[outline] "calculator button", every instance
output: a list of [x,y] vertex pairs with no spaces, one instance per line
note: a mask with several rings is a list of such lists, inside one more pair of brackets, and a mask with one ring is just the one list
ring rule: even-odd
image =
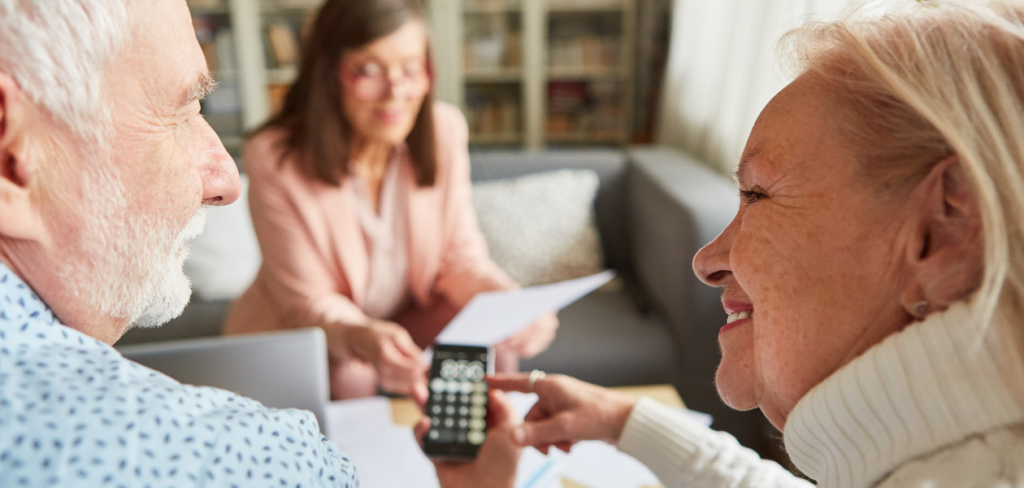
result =
[[471,431],[467,436],[469,443],[475,445],[479,445],[484,443],[486,437],[484,433],[480,431]]
[[440,405],[436,405],[436,404],[432,406],[431,411],[434,414],[441,414],[442,409]]
[[447,391],[452,392],[457,392],[461,390],[461,382],[452,380],[454,381],[448,381],[447,386]]
[[448,385],[448,382],[440,378],[436,378],[431,381],[431,390],[435,392],[442,392],[446,390]]
[[462,406],[460,407],[459,408],[459,414],[460,416],[464,416],[468,415],[470,409],[466,406]]
[[463,382],[461,386],[461,393],[465,395],[471,394],[474,390],[475,388],[474,383],[470,382]]
[[470,410],[470,416],[476,418],[483,418],[486,413],[484,408],[479,406],[473,406]]
[[456,441],[461,444],[463,444],[467,442],[467,434],[464,432],[459,432],[456,437]]
[[440,436],[439,432],[435,429],[431,429],[429,433],[429,438],[433,440],[437,440]]
[[469,403],[470,401],[470,396],[468,395],[461,395],[459,401],[462,403]]
[[485,382],[479,382],[475,384],[475,391],[479,393],[486,393],[488,389],[487,383]]
[[430,421],[432,426],[438,426],[440,423],[440,418],[435,416],[433,418],[432,416]]
[[468,419],[463,418],[458,420],[458,424],[460,429],[466,429],[469,425],[469,421],[466,420]]
[[479,393],[472,395],[471,402],[475,405],[482,405],[486,403],[487,399],[486,395]]
[[474,418],[469,421],[469,427],[473,430],[481,431],[485,428],[485,423],[482,419],[478,418]]
[[454,419],[450,417],[449,417],[444,420],[444,424],[446,428],[452,428],[454,425]]
[[450,416],[455,414],[455,407],[451,405],[450,405],[445,408],[445,410],[446,414]]
[[446,397],[446,401],[450,403],[454,403],[456,400],[456,395],[451,393],[449,393]]

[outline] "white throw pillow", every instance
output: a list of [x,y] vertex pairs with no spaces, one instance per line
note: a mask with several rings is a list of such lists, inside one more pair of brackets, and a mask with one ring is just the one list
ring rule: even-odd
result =
[[473,201],[481,230],[488,244],[491,258],[516,281],[523,286],[532,286],[590,275],[604,270],[604,258],[595,222],[593,204],[599,184],[599,178],[593,170],[560,170],[512,178],[473,184]]
[[235,203],[227,206],[209,207],[204,232],[190,243],[191,250],[184,266],[185,273],[192,281],[193,292],[204,300],[234,300],[244,292],[253,281],[260,267],[262,258],[250,215],[247,196],[248,180],[246,175],[241,175],[241,195]]

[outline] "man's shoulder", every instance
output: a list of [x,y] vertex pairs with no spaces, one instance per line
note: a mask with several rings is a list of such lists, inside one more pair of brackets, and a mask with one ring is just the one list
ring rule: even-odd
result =
[[315,418],[307,411],[269,409],[250,399],[222,390],[181,384],[164,375],[123,358],[115,349],[63,326],[28,321],[24,327],[8,320],[0,323],[0,486],[14,486],[23,481],[35,486],[49,482],[54,476],[63,484],[94,484],[161,479],[192,483],[199,481],[215,486],[256,479],[316,486],[355,486],[352,464],[320,434]]

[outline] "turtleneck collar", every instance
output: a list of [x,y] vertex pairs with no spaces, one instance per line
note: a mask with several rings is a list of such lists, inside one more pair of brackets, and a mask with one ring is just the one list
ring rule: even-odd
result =
[[789,416],[784,431],[785,444],[793,462],[800,470],[824,487],[855,488],[873,485],[905,462],[975,434],[1024,421],[1024,408],[1016,401],[1012,384],[1020,377],[1018,371],[1007,372],[1006,364],[1020,365],[1019,357],[999,341],[993,324],[979,341],[980,328],[969,304],[961,303],[909,326],[875,346],[815,387],[799,401]]

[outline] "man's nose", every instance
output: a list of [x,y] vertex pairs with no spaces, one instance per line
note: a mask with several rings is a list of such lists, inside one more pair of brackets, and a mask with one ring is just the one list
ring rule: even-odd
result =
[[218,206],[231,204],[239,198],[241,191],[241,184],[237,167],[232,157],[228,153],[214,131],[210,127],[208,137],[212,137],[209,147],[209,153],[205,155],[206,163],[203,172],[203,204],[208,205]]

